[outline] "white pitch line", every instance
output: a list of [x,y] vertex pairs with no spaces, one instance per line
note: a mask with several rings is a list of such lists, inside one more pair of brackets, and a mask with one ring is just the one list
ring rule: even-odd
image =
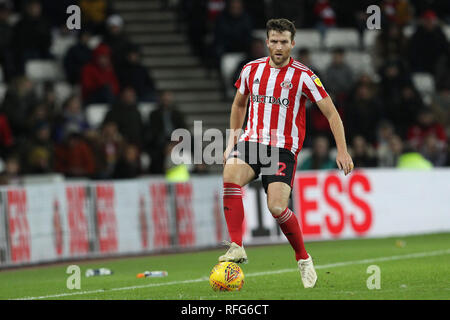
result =
[[[97,293],[113,291],[119,291],[130,290],[154,287],[185,284],[206,281],[208,281],[208,277],[203,277],[201,278],[180,281],[176,281],[156,283],[141,285],[107,289],[102,289],[87,291],[82,291],[49,295],[43,296],[18,298],[12,300],[34,300],[55,298],[79,295],[93,294]],[[450,249],[445,250],[440,250],[428,252],[424,252],[401,255],[391,256],[360,260],[348,261],[315,266],[316,269],[322,269],[346,266],[351,265],[388,261],[434,256],[441,255],[450,254]],[[284,273],[298,271],[298,269],[291,268],[289,269],[283,269],[270,271],[250,273],[245,275],[247,277],[262,276],[267,275]]]

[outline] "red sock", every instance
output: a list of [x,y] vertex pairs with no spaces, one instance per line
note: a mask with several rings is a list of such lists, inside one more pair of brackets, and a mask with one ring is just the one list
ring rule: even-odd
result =
[[231,183],[224,183],[223,205],[225,217],[230,237],[232,242],[234,242],[240,246],[242,246],[243,229],[244,211],[241,188],[239,185]]
[[294,213],[287,207],[279,216],[275,218],[280,226],[281,229],[290,243],[295,252],[295,257],[297,261],[300,259],[308,259],[308,254],[305,249],[301,230],[297,219]]

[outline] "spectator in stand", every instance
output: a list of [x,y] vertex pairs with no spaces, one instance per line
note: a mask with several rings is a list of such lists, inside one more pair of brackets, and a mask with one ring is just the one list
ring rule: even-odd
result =
[[82,109],[81,98],[77,95],[72,95],[64,102],[62,106],[62,110],[60,114],[56,116],[55,123],[53,135],[56,143],[61,143],[68,132],[75,131],[84,134],[85,131],[89,129],[89,125],[86,118],[85,114]]
[[355,84],[350,92],[349,97],[350,99],[355,90],[353,89],[359,85],[366,85],[369,89],[372,92],[376,95],[380,94],[379,93],[379,87],[374,81],[371,75],[367,74],[369,73],[364,73],[359,74],[354,83]]
[[399,132],[400,136],[405,137],[406,132],[411,124],[415,122],[418,112],[425,107],[424,106],[422,99],[419,93],[412,84],[407,84],[400,89],[399,95],[398,99],[392,99],[390,104],[386,104],[387,107],[384,112],[384,116],[396,125],[397,131]]
[[332,159],[330,155],[329,142],[328,138],[324,136],[320,135],[315,137],[313,143],[312,152],[310,156],[302,163],[299,169],[302,170],[310,170],[331,169],[336,168],[336,163]]
[[91,34],[89,30],[82,29],[78,35],[78,41],[76,44],[69,48],[66,54],[63,59],[63,64],[67,79],[72,85],[78,84],[81,80],[81,71],[84,66],[91,61],[92,57],[92,51],[89,47],[88,44],[91,38]]
[[67,9],[70,5],[77,4],[78,1],[76,2],[72,0],[60,0],[56,1],[52,0],[40,0],[42,7],[42,12],[45,17],[48,21],[53,29],[63,29],[66,25],[68,16]]
[[186,23],[187,27],[187,33],[189,40],[191,46],[195,55],[203,58],[206,54],[206,37],[208,33],[209,29],[208,22],[208,12],[209,0],[182,0],[179,4],[179,18]]
[[103,179],[109,179],[113,177],[114,172],[117,163],[123,152],[125,146],[125,142],[123,137],[119,132],[117,125],[115,122],[110,121],[103,124],[101,128],[100,135],[94,142],[94,148],[96,157],[97,155],[98,178]]
[[423,108],[418,114],[416,123],[409,127],[407,135],[407,139],[411,146],[416,150],[420,150],[423,146],[425,139],[428,135],[433,134],[437,138],[438,144],[441,149],[445,148],[447,141],[447,139],[445,131],[441,124],[436,120],[434,114],[430,108]]
[[102,34],[105,32],[105,28],[104,24],[107,16],[112,12],[110,0],[79,0],[79,5],[81,9],[82,15],[82,24],[83,28],[87,28],[91,30],[96,34]]
[[[343,108],[347,103],[349,91],[352,88],[354,80],[353,72],[346,62],[344,60],[345,51],[341,48],[336,48],[333,52],[333,57],[331,62],[324,73],[324,82],[329,94],[333,95],[336,102],[337,110],[342,118],[343,116]],[[323,115],[318,108],[314,107],[315,108],[309,108],[310,112],[306,115],[309,117],[312,124],[312,130],[313,134],[325,134],[331,138],[332,136],[329,128],[329,124],[327,120]],[[310,144],[309,139],[307,136],[306,145]],[[306,65],[306,66],[310,67],[312,66]]]
[[381,8],[383,25],[388,25],[397,23],[396,22],[396,0],[385,0],[381,1]]
[[256,38],[255,38],[251,40],[251,42],[249,52],[247,52],[246,56],[239,64],[235,70],[230,84],[234,87],[234,84],[239,77],[241,71],[245,64],[249,62],[265,56],[267,55],[266,49],[266,45],[264,40]]
[[[311,1],[299,0],[284,0],[282,1],[264,1],[265,4],[268,5],[268,18],[282,17],[287,19],[291,21],[295,24],[296,28],[301,28],[305,26],[310,15],[309,14],[310,10],[306,7],[306,3]],[[261,26],[257,26],[258,29],[265,29],[265,24]],[[262,7],[263,4],[261,1],[258,1]]]
[[[251,18],[253,24],[256,29],[264,29],[266,25],[268,18],[268,12],[267,8],[269,4],[267,0],[263,2],[259,0],[245,0],[244,3],[245,9],[249,14]],[[298,7],[294,4],[297,2],[303,2],[300,0],[285,0],[282,2],[290,2],[291,6],[290,10],[293,11]],[[305,12],[293,12],[294,15],[292,20],[296,21],[296,19],[300,17]],[[283,16],[284,18],[288,18],[287,16]]]
[[373,145],[376,141],[376,132],[377,126],[382,114],[381,106],[378,98],[368,85],[364,84],[360,84],[356,87],[353,99],[345,106],[344,114],[345,116],[345,123],[348,135],[352,141],[355,136],[361,135],[367,139]]
[[15,70],[16,74],[24,74],[25,70],[25,63],[31,59],[50,59],[51,57],[49,50],[51,45],[51,34],[50,25],[42,15],[42,8],[39,0],[31,0],[26,3],[24,15],[13,28],[12,48],[15,60]]
[[392,123],[386,120],[383,120],[379,122],[377,130],[377,134],[375,146],[377,150],[378,153],[380,154],[384,153],[388,146],[390,138],[395,134],[395,128]]
[[106,33],[104,38],[104,42],[111,48],[112,56],[112,61],[115,68],[118,69],[125,61],[126,54],[130,47],[134,46],[129,40],[123,29],[123,20],[120,16],[115,14],[108,17],[106,23],[107,28]]
[[361,0],[353,2],[341,2],[337,8],[338,12],[337,15],[339,16],[346,15],[346,13],[352,13],[348,17],[353,23],[352,25],[357,29],[359,36],[359,44],[360,50],[365,50],[364,34],[367,29],[367,22],[369,15],[367,12],[367,8],[371,5],[374,4],[372,0]]
[[84,103],[86,105],[93,103],[113,103],[120,90],[119,83],[113,66],[111,62],[111,50],[106,44],[101,44],[93,51],[93,57],[90,63],[87,64],[83,67],[81,75],[81,84]]
[[354,79],[354,75],[352,70],[350,66],[345,62],[345,52],[343,48],[335,48],[333,52],[332,60],[330,64],[326,69],[324,76],[324,80],[327,86],[327,91],[335,96],[337,101],[339,101],[338,104],[346,100],[350,89],[352,88]]
[[141,173],[140,154],[138,146],[131,144],[127,144],[124,152],[122,156],[117,163],[115,168],[114,175],[114,179],[129,179],[138,177]]
[[224,53],[233,52],[247,52],[251,41],[252,26],[252,22],[250,17],[244,9],[244,6],[242,0],[230,0],[227,3],[226,9],[217,17],[214,34],[214,42],[215,54],[219,61]]
[[8,153],[12,148],[14,144],[14,138],[9,124],[8,119],[4,114],[0,113],[0,155],[4,155]]
[[423,144],[419,151],[420,153],[436,167],[440,167],[444,166],[446,162],[447,152],[447,146],[442,144],[442,141],[436,137],[435,133],[428,133],[424,138]]
[[20,158],[17,154],[12,154],[7,157],[7,158],[5,162],[4,171],[0,173],[0,185],[17,185],[22,184],[21,173]]
[[412,22],[412,20],[414,17],[414,9],[412,5],[410,4],[409,0],[397,0],[396,5],[396,12],[395,21],[396,23],[400,28],[401,29],[405,26]]
[[49,123],[45,121],[36,122],[31,140],[26,142],[24,161],[24,171],[31,174],[48,173],[53,171],[54,165],[53,163],[54,159],[54,148],[53,143],[51,140],[51,128]]
[[150,173],[157,174],[164,174],[165,152],[170,141],[173,130],[180,128],[187,128],[183,114],[176,108],[174,101],[173,93],[169,91],[163,91],[160,95],[158,108],[150,113],[149,120],[145,128],[146,136],[146,144],[151,158]]
[[423,13],[421,25],[417,29],[410,39],[409,50],[409,61],[413,72],[426,72],[433,73],[435,72],[436,64],[440,57],[448,51],[448,41],[441,27],[439,26],[437,17],[434,11],[428,10]]
[[406,143],[403,153],[398,157],[397,164],[397,168],[401,169],[414,170],[432,170],[433,164],[422,156],[421,154],[413,149]]
[[126,141],[140,146],[142,145],[143,125],[142,118],[137,106],[137,100],[135,90],[131,87],[124,87],[120,95],[120,100],[112,106],[111,110],[108,111],[104,119],[103,123],[112,122],[116,123],[119,131]]
[[448,167],[450,167],[450,144],[448,144],[447,147],[447,153],[446,160],[447,158],[445,166]]
[[184,140],[181,138],[177,141],[170,141],[167,145],[165,149],[164,163],[165,177],[167,182],[177,183],[181,182],[185,182],[189,181],[191,172],[194,168],[192,158],[192,152],[175,152],[174,148]]
[[440,60],[437,62],[435,76],[435,82],[436,92],[432,96],[432,100],[431,107],[435,114],[447,131],[447,136],[450,136],[450,72],[447,71],[450,70],[450,47],[449,45],[446,54],[442,55]]
[[[407,67],[400,59],[389,59],[380,69],[381,80],[380,83],[381,95],[380,97],[383,102],[383,113],[387,118],[389,120],[397,126],[396,119],[398,118],[394,115],[399,115],[404,106],[401,104],[403,88],[412,86],[412,80]],[[399,132],[402,137],[404,137],[403,127],[399,127]],[[404,119],[400,119],[402,124]]]
[[25,120],[26,122],[28,137],[33,137],[34,135],[35,129],[37,125],[41,123],[47,123],[50,127],[52,122],[51,120],[50,113],[47,105],[42,101],[41,101],[35,105],[32,109],[30,113]]
[[91,148],[79,132],[75,130],[68,132],[63,142],[55,147],[55,170],[69,177],[90,177],[94,176],[96,168],[95,163],[95,159]]
[[403,142],[398,135],[392,135],[388,140],[386,148],[380,148],[378,151],[378,165],[381,167],[396,167],[398,163],[398,160],[403,153],[404,149]]
[[121,87],[131,87],[136,91],[138,102],[152,102],[156,100],[155,93],[155,85],[151,77],[150,77],[148,69],[141,64],[140,58],[140,54],[138,48],[133,46],[134,47],[130,47],[126,54],[126,61],[122,64],[118,70],[118,76],[120,83]]
[[368,168],[377,166],[377,159],[375,155],[375,152],[371,146],[367,143],[365,137],[358,135],[353,138],[352,145],[352,157],[354,164],[356,168]]
[[448,46],[447,47],[447,52],[444,52],[436,63],[434,75],[435,79],[435,86],[437,91],[443,90],[450,90],[450,73],[447,71],[450,70],[450,45]]
[[47,106],[49,113],[50,118],[52,119],[57,109],[57,101],[56,95],[55,84],[51,81],[48,81],[44,82],[43,87],[42,102]]
[[395,100],[400,98],[400,91],[404,86],[412,84],[411,74],[410,73],[408,67],[401,59],[397,58],[387,58],[384,63],[379,70],[379,72],[381,79],[380,83],[382,96],[383,100],[389,103],[391,100]]
[[324,47],[324,40],[328,29],[336,27],[336,15],[334,10],[330,4],[328,0],[317,0],[314,7],[314,13],[317,20],[316,27],[319,31],[321,35],[322,45]]
[[320,78],[320,73],[316,70],[318,70],[311,60],[310,51],[308,48],[300,48],[297,53],[297,60],[312,70],[313,70],[316,75]]
[[42,99],[37,102],[31,109],[24,120],[26,124],[27,130],[30,136],[32,136],[36,126],[39,123],[45,122],[50,125],[53,123],[55,114],[56,106],[56,98],[54,90],[52,83],[44,83],[43,94]]
[[9,0],[2,0],[0,3],[0,34],[2,35],[0,38],[0,64],[2,68],[4,80],[9,81],[14,73],[14,60],[13,55],[11,49],[11,45],[13,34],[13,29],[9,21],[12,6]]
[[450,85],[449,87],[441,89],[434,94],[432,102],[431,107],[437,119],[439,119],[443,126],[450,129]]
[[404,34],[402,30],[398,25],[394,24],[390,24],[381,30],[375,41],[374,53],[372,56],[374,60],[374,66],[379,69],[383,64],[386,59],[398,59],[406,56],[408,51],[408,41]]
[[216,19],[224,9],[225,9],[227,0],[208,0],[207,3],[207,19],[210,24],[214,23]]
[[214,64],[211,60],[214,55],[214,50],[212,42],[214,28],[217,18],[225,8],[226,0],[181,0],[179,8],[179,13],[181,20],[184,20],[187,27],[187,34],[193,50],[193,53],[199,57],[210,67]]
[[9,122],[13,135],[18,139],[22,139],[27,133],[27,124],[26,119],[36,104],[37,102],[37,98],[34,89],[33,83],[26,77],[21,76],[13,79],[7,91],[3,102],[2,109]]

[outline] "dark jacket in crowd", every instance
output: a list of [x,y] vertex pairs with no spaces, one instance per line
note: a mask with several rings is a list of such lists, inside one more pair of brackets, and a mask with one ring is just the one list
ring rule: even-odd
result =
[[50,57],[49,51],[51,44],[51,32],[49,23],[43,18],[33,18],[26,15],[13,27],[12,45],[15,61],[16,59],[16,71],[19,75],[24,72],[24,65],[27,60],[32,59],[45,59]]
[[427,72],[434,73],[436,63],[441,56],[443,54],[447,52],[448,42],[446,37],[441,28],[442,27],[436,26],[432,31],[428,31],[420,25],[412,36],[410,40],[409,52],[410,56],[410,64],[413,72]]
[[112,122],[116,123],[120,134],[124,137],[127,142],[135,144],[139,146],[142,144],[143,128],[143,124],[141,116],[136,104],[132,105],[125,105],[120,101],[113,105],[112,109],[108,111],[104,119],[103,123]]
[[233,17],[225,10],[217,19],[215,33],[215,43],[216,53],[218,57],[227,52],[243,52],[248,51],[249,45],[251,41],[252,23],[250,16],[244,12],[240,17]]
[[120,87],[132,87],[136,92],[139,101],[144,101],[146,102],[155,100],[155,86],[153,80],[151,79],[147,68],[138,63],[132,63],[124,62],[118,70],[118,76],[120,83]]
[[86,45],[82,43],[77,43],[68,50],[64,58],[63,63],[67,78],[71,84],[78,84],[81,80],[81,71],[84,65],[90,62],[92,58],[92,50]]
[[183,114],[174,108],[167,108],[159,107],[150,114],[148,123],[146,127],[146,144],[149,150],[149,153],[151,157],[150,172],[156,174],[162,174],[164,170],[165,148],[170,141],[172,131],[178,128],[187,128]]

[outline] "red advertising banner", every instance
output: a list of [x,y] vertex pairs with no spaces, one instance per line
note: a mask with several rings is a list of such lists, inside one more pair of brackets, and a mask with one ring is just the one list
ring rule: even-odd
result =
[[353,234],[357,236],[362,236],[369,232],[373,225],[373,210],[368,202],[354,190],[361,189],[364,196],[370,195],[372,191],[371,183],[369,177],[362,172],[358,171],[353,172],[349,177],[338,176],[334,171],[324,173],[322,172],[303,173],[296,176],[295,187],[293,193],[293,197],[295,205],[295,212],[300,218],[303,233],[305,237],[321,238],[325,232],[336,238],[341,236],[345,228],[350,228]]
[[55,251],[56,254],[59,258],[62,254],[64,245],[63,240],[63,232],[59,201],[56,198],[53,203],[53,220],[52,218],[53,226],[53,235]]
[[9,227],[10,255],[11,261],[15,263],[26,262],[30,261],[31,254],[30,245],[31,244],[30,237],[30,230],[27,218],[27,200],[26,191],[23,189],[11,189],[7,191],[7,214]]
[[98,184],[96,187],[96,204],[98,239],[100,253],[115,253],[118,249],[117,224],[114,205],[115,200],[114,185],[112,184]]
[[153,245],[155,249],[166,248],[170,246],[169,219],[167,204],[167,185],[164,183],[155,183],[150,185],[151,211],[151,215],[153,223]]
[[178,238],[178,245],[185,247],[186,246],[193,246],[195,242],[194,219],[192,205],[192,186],[190,182],[185,183],[177,183],[175,186],[176,217],[176,221]]
[[66,186],[67,213],[70,237],[69,244],[70,255],[75,256],[81,254],[87,254],[89,250],[88,231],[88,227],[86,207],[86,201],[85,186]]
[[140,234],[141,244],[143,249],[148,249],[149,245],[149,238],[148,225],[146,215],[146,211],[145,200],[142,194],[139,198],[139,220],[138,218],[139,224]]

